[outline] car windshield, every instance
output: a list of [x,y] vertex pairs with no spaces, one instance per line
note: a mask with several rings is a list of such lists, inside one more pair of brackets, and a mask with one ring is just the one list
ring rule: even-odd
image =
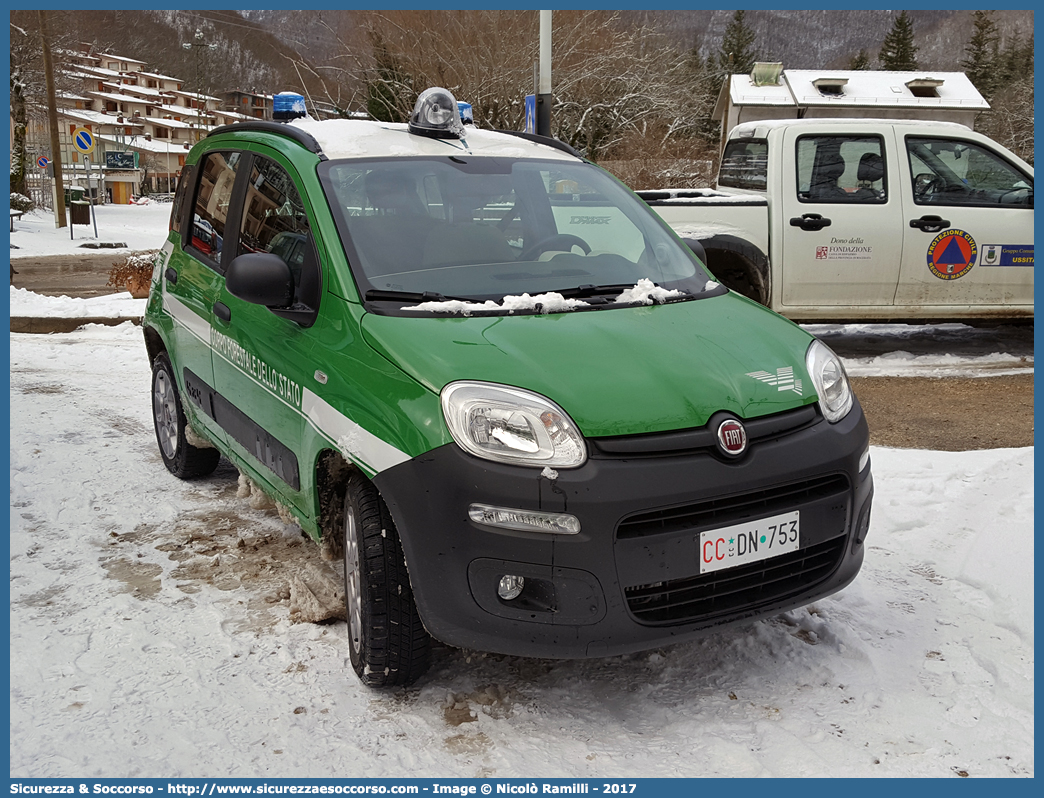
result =
[[326,162],[319,171],[337,220],[357,285],[367,300],[403,305],[403,301],[458,300],[507,304],[505,298],[554,292],[592,302],[612,303],[624,290],[640,283],[674,299],[691,298],[715,289],[701,263],[648,208],[606,173],[586,163],[457,156],[442,158],[401,158]]

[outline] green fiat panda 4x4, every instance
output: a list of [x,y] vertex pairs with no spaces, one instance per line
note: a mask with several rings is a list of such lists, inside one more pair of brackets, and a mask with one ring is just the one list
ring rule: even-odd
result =
[[554,139],[463,127],[450,92],[432,88],[420,96],[409,125],[347,120],[242,123],[216,129],[190,151],[173,206],[169,237],[157,261],[144,323],[157,439],[165,465],[181,479],[206,475],[223,455],[290,512],[307,535],[343,554],[351,663],[364,684],[409,684],[429,667],[431,637],[456,646],[514,655],[560,658],[598,657],[653,648],[805,604],[843,588],[861,568],[872,498],[867,425],[837,356],[801,328],[716,283],[700,260],[645,204],[614,178]]

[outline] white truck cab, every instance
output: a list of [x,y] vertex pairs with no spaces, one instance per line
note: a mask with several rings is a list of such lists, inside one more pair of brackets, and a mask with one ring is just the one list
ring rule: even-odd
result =
[[724,284],[795,320],[864,319],[1033,318],[1033,168],[1004,147],[958,123],[862,119],[752,121],[734,128],[725,144],[716,190],[675,190],[638,192],[682,237],[701,242],[710,268]]

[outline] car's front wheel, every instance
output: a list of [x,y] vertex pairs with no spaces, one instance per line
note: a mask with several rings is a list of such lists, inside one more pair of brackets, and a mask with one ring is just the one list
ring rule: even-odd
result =
[[180,479],[190,479],[207,475],[214,471],[221,456],[217,449],[194,447],[186,439],[187,423],[169,358],[165,352],[160,352],[153,361],[152,392],[152,404],[155,430],[161,456],[168,470]]
[[360,472],[353,472],[348,480],[344,501],[344,536],[345,598],[350,640],[350,657],[353,668],[362,682],[371,688],[411,684],[429,668],[431,640],[422,624],[415,604],[399,537],[386,505],[374,486]]

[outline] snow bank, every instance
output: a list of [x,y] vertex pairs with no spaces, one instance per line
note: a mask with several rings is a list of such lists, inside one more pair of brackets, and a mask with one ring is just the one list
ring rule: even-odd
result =
[[10,317],[64,318],[80,318],[84,317],[107,318],[138,318],[144,315],[147,300],[134,298],[127,292],[88,298],[74,298],[66,296],[53,297],[37,294],[26,289],[10,286]]

